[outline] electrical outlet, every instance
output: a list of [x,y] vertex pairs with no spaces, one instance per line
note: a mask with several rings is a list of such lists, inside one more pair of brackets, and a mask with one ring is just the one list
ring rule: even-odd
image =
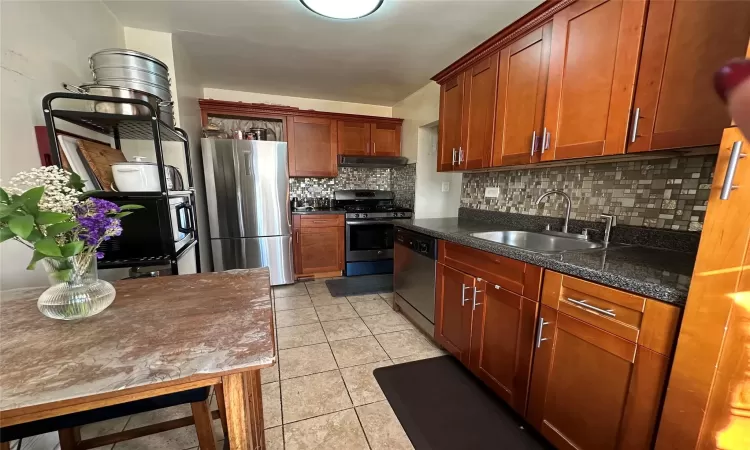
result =
[[449,192],[450,188],[450,182],[442,182],[442,186],[441,188],[442,192]]
[[500,190],[499,192],[499,187],[486,187],[485,189],[485,193],[484,197],[487,198],[498,198],[499,196]]

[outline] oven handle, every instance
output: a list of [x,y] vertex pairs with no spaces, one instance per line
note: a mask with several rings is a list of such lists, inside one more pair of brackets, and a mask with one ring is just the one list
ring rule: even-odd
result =
[[378,224],[392,224],[393,222],[392,220],[384,219],[382,220],[378,219],[369,219],[371,220],[351,221],[346,221],[346,225],[357,225]]

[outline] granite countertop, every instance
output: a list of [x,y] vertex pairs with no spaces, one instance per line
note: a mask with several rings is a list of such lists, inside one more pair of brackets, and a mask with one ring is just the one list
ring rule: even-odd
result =
[[258,369],[272,365],[275,359],[269,272],[267,268],[115,281],[116,297],[111,306],[95,316],[75,321],[63,321],[46,318],[37,309],[36,300],[46,287],[3,291],[0,303],[0,359],[4,363],[0,375],[0,411],[15,410],[63,401],[78,399],[177,380],[200,380],[238,371]]
[[345,214],[345,210],[341,209],[331,208],[321,208],[319,209],[310,210],[306,211],[302,211],[292,210],[292,214],[297,215],[310,215],[331,214],[336,215],[341,214]]
[[517,230],[521,227],[455,217],[438,219],[403,219],[394,221],[395,225],[441,239],[533,264],[562,273],[659,300],[682,307],[685,303],[695,260],[695,254],[678,251],[628,245],[615,244],[606,249],[551,254],[534,252],[474,237],[469,234],[484,231]]

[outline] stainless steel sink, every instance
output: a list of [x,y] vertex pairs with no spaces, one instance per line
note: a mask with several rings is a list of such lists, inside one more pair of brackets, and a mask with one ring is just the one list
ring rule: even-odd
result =
[[579,239],[572,237],[566,237],[533,232],[521,231],[494,231],[492,232],[486,232],[472,233],[471,236],[495,242],[536,252],[548,253],[595,249],[604,247],[601,243],[589,241],[585,239]]

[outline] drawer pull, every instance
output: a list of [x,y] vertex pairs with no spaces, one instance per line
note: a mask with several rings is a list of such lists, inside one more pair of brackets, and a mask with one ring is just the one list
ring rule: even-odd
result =
[[478,293],[482,293],[484,291],[480,290],[477,290],[475,286],[474,288],[473,295],[473,304],[472,311],[476,310],[477,305],[481,305],[481,303],[477,303],[476,298]]
[[568,301],[583,308],[591,310],[608,316],[613,318],[617,316],[616,315],[613,309],[609,309],[605,310],[586,303],[586,300],[576,300],[571,298],[567,298]]

